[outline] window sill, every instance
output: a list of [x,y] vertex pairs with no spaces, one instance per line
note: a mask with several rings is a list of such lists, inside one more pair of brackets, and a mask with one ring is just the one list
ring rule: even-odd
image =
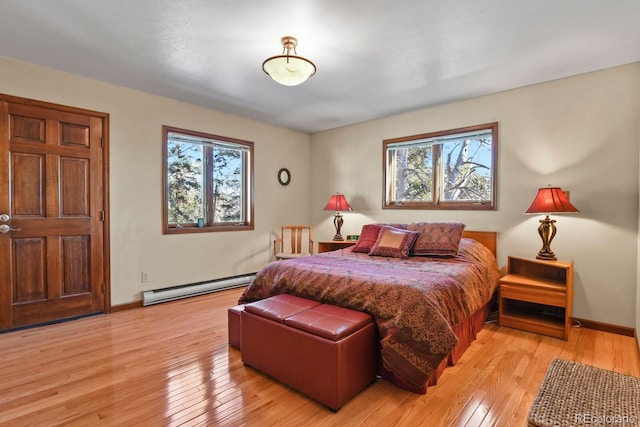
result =
[[204,233],[217,232],[238,231],[242,231],[253,230],[254,228],[253,224],[240,224],[236,225],[220,225],[204,227],[169,227],[163,229],[163,234],[181,234]]

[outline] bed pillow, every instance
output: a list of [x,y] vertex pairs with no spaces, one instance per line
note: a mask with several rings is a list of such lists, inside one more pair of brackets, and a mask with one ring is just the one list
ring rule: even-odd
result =
[[415,231],[400,229],[389,226],[383,226],[380,230],[377,240],[369,253],[369,255],[400,258],[407,258],[410,249],[419,235],[419,233]]
[[369,253],[372,248],[377,240],[380,229],[385,225],[383,224],[368,224],[363,226],[360,235],[356,244],[353,248],[353,252]]
[[459,247],[462,235],[465,228],[465,224],[458,222],[419,222],[410,224],[408,229],[419,233],[419,235],[410,251],[410,255],[415,256],[432,256],[453,257],[458,255]]

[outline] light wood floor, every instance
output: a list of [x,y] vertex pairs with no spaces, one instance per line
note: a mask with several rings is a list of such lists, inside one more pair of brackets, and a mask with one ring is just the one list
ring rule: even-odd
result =
[[110,425],[117,426],[267,425],[288,426],[387,426],[396,425],[419,426],[524,426],[528,411],[551,360],[560,357],[640,377],[640,362],[633,338],[575,327],[568,342],[489,324],[455,367],[450,367],[425,396],[404,391],[380,379],[334,413],[243,365],[239,352],[227,345],[227,308],[235,304],[242,288],[205,296],[0,335],[0,426],[53,425],[76,426]]

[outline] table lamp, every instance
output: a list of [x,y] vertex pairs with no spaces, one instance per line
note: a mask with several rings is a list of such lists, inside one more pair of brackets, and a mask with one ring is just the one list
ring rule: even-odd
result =
[[335,241],[343,241],[344,239],[341,233],[341,228],[343,224],[343,219],[340,211],[350,211],[352,210],[344,195],[338,194],[332,195],[324,210],[331,211],[335,211],[334,218],[334,225],[336,229],[336,233],[333,239]]
[[554,213],[575,213],[580,212],[569,201],[567,197],[561,188],[548,186],[544,188],[540,188],[535,198],[529,207],[525,212],[530,214],[541,213],[547,214],[544,219],[539,220],[540,224],[538,228],[538,232],[542,240],[542,247],[536,257],[537,259],[548,260],[555,260],[557,259],[550,247],[551,242],[555,236],[557,231],[555,223],[557,221],[549,218],[549,214]]

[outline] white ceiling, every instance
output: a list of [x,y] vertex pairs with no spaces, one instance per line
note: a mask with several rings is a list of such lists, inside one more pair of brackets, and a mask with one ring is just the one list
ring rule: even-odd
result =
[[[0,56],[9,57],[302,131],[315,132],[413,110],[620,65],[640,61],[640,0],[272,0],[1,0],[0,5]],[[315,62],[318,74],[298,87],[279,86],[260,70],[264,59],[282,52],[280,38],[289,34],[299,39],[297,53]]]

